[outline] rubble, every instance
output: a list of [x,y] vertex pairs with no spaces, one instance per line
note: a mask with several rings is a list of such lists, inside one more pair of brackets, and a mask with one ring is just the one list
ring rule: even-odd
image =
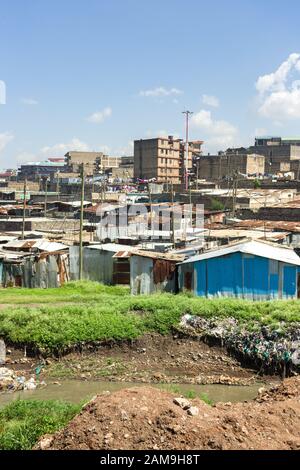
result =
[[177,405],[181,407],[182,409],[186,410],[191,407],[191,403],[186,399],[182,397],[178,397],[180,398],[174,398],[173,402]]
[[187,411],[188,415],[193,416],[197,416],[199,413],[199,408],[194,406],[191,406]]
[[37,383],[34,377],[30,377],[27,381],[26,377],[6,367],[0,367],[0,391],[9,391],[11,392],[23,390],[35,390],[37,387]]

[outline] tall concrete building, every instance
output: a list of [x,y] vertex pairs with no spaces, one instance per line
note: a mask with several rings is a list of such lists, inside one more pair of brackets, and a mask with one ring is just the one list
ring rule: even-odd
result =
[[197,163],[198,167],[197,172],[199,179],[214,180],[224,179],[225,177],[232,176],[236,171],[248,177],[254,177],[265,174],[265,158],[263,155],[234,152],[227,152],[225,153],[221,153],[217,155],[209,155],[201,156]]
[[108,156],[103,154],[103,152],[90,152],[74,151],[70,151],[65,155],[69,171],[75,173],[80,171],[80,165],[84,163],[86,173],[91,175],[93,174],[102,173],[102,172],[112,168],[118,168],[121,162],[121,157]]
[[[167,183],[180,184],[183,180],[184,170],[186,163],[185,150],[183,141],[172,136],[164,137],[161,136],[157,138],[134,140],[134,178],[145,179],[145,180],[154,179],[158,182],[163,183]],[[201,153],[201,149],[202,141],[189,142],[189,149],[187,163],[188,170],[192,169],[192,156],[196,153]]]
[[202,156],[198,162],[198,172],[199,178],[203,178],[208,180],[221,179],[227,176],[232,176],[234,171],[238,171],[250,177],[256,174],[268,176],[272,175],[281,176],[287,176],[292,179],[300,179],[300,138],[286,138],[267,136],[262,137],[256,137],[254,145],[247,148],[239,148],[227,149],[226,152],[221,152],[217,155],[208,155]]
[[300,138],[284,138],[278,137],[266,136],[264,137],[257,137],[255,140],[255,145],[250,147],[247,151],[259,154],[265,156],[265,172],[270,174],[291,173],[292,177],[299,179],[300,175]]

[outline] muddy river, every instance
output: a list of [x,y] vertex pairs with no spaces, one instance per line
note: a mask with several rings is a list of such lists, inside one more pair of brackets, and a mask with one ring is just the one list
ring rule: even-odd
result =
[[[105,391],[114,391],[135,386],[141,386],[146,384],[121,382],[99,381],[62,380],[58,383],[54,383],[49,381],[47,385],[30,391],[10,392],[4,392],[0,394],[0,407],[5,405],[14,400],[21,399],[54,400],[63,400],[76,403],[89,400],[95,395]],[[205,394],[208,398],[214,402],[240,402],[253,399],[257,394],[259,388],[263,385],[260,383],[247,386],[210,385],[171,384],[173,386],[161,384],[152,386],[182,394],[192,391],[198,396]]]

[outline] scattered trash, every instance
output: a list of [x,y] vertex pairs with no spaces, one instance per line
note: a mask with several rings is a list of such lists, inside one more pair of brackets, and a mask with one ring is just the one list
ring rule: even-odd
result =
[[286,366],[295,369],[299,368],[300,362],[300,323],[294,323],[290,326],[282,325],[285,329],[276,328],[269,326],[263,326],[257,322],[252,325],[251,331],[247,330],[245,324],[241,324],[234,318],[229,317],[225,319],[215,318],[205,318],[186,314],[181,318],[180,328],[185,331],[202,338],[206,337],[220,340],[221,346],[225,346],[229,349],[256,363],[260,362],[265,368],[277,368],[279,365],[286,373]]
[[34,378],[33,377],[31,378],[27,381],[24,384],[24,390],[35,390],[37,386]]
[[34,377],[32,377],[27,380],[23,375],[19,375],[14,371],[5,367],[0,367],[0,391],[13,391],[32,390],[36,390],[37,384]]

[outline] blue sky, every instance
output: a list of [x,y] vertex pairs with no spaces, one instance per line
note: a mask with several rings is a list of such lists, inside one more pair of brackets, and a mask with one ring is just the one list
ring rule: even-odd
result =
[[132,139],[167,133],[182,136],[184,132],[183,109],[195,111],[191,123],[191,137],[206,140],[205,150],[210,152],[230,146],[251,143],[255,134],[300,135],[300,123],[300,40],[299,26],[300,6],[299,0],[209,0],[0,0],[0,83],[6,87],[6,104],[0,104],[0,168],[10,167],[26,160],[42,160],[50,156],[59,156],[72,149],[103,150],[113,155],[132,153]]

